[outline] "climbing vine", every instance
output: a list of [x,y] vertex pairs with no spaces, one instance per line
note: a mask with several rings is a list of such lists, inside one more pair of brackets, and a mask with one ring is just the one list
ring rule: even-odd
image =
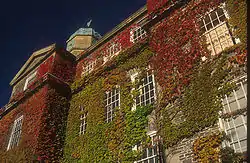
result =
[[234,36],[239,38],[241,43],[241,49],[244,50],[246,49],[247,33],[247,7],[246,2],[248,1],[242,0],[227,0],[225,1],[226,5],[226,11],[227,9],[229,16],[230,14],[229,23],[233,29]]
[[205,163],[209,163],[211,162],[215,163],[219,163],[220,153],[221,153],[220,149],[223,138],[223,135],[220,133],[216,134],[216,133],[208,135],[207,135],[203,137],[200,137],[195,140],[193,144],[194,158],[196,160],[199,162]]
[[[68,119],[67,135],[66,140],[64,156],[63,162],[132,162],[140,156],[140,151],[131,150],[134,146],[140,144],[143,146],[149,139],[146,133],[146,128],[148,123],[147,116],[152,112],[152,106],[137,107],[135,111],[131,110],[134,103],[134,98],[139,92],[135,90],[131,92],[131,88],[135,88],[136,84],[132,83],[127,71],[134,69],[142,73],[146,70],[152,53],[148,48],[141,44],[138,44],[121,53],[110,61],[105,66],[101,67],[94,72],[73,83],[71,88],[75,93],[72,98]],[[106,123],[105,111],[104,96],[106,91],[111,91],[119,85],[120,95],[120,107],[116,108],[115,117],[112,122]],[[80,115],[83,114],[79,109],[80,106],[84,108],[84,112],[88,113],[87,116],[87,126],[86,133],[79,135]]]
[[[69,60],[58,56],[51,56],[39,66],[37,75],[38,79],[31,84],[26,91],[16,92],[10,102],[25,101],[22,105],[4,117],[4,123],[0,125],[0,149],[6,149],[7,135],[9,127],[18,114],[18,108],[20,113],[28,113],[24,118],[28,120],[23,126],[23,137],[18,148],[7,151],[0,150],[0,160],[4,162],[8,161],[12,158],[18,162],[26,160],[37,160],[71,162],[132,162],[141,156],[140,150],[133,150],[135,146],[146,147],[150,139],[147,135],[148,116],[155,109],[158,132],[162,139],[165,147],[172,147],[185,138],[189,138],[203,130],[216,124],[219,117],[218,112],[222,110],[221,100],[224,95],[228,95],[235,87],[234,83],[229,82],[235,76],[235,67],[244,67],[246,63],[246,22],[240,20],[246,20],[246,2],[242,0],[226,0],[226,6],[230,16],[229,23],[233,28],[232,33],[241,40],[241,44],[229,48],[216,56],[212,57],[202,43],[197,22],[199,18],[205,15],[207,11],[218,6],[223,1],[217,0],[212,1],[208,0],[190,1],[186,4],[178,2],[177,7],[165,13],[168,7],[178,1],[157,0],[148,0],[148,20],[153,19],[163,13],[168,15],[151,28],[149,40],[145,39],[135,45],[131,42],[130,34],[132,29],[139,26],[136,24],[132,24],[96,50],[89,56],[80,60],[75,69],[73,59]],[[196,159],[201,162],[216,162],[223,153],[219,149],[222,139],[221,134],[213,134],[204,137],[200,137],[194,142],[193,149]],[[143,75],[147,72],[154,73],[159,92],[157,104],[153,105],[142,106],[132,110],[135,98],[139,93],[136,86],[142,82]],[[112,122],[105,123],[105,93],[114,89],[120,89],[120,107],[115,109],[115,116]],[[120,44],[122,52],[117,56],[112,56],[110,60],[103,64],[103,57],[109,57],[108,48],[114,44]],[[86,76],[82,76],[82,66],[91,61],[97,61],[94,71]],[[79,134],[80,118],[83,113],[87,115],[87,127],[84,134]],[[222,115],[221,118],[230,118],[246,112],[245,108],[232,113]],[[129,75],[132,71],[140,73],[136,81],[132,83]],[[71,83],[72,97],[70,101],[70,109],[68,104],[70,91],[66,85]],[[45,82],[49,81],[52,87],[44,86]],[[204,62],[200,59],[204,56],[208,57]],[[20,156],[12,156],[17,152]],[[232,57],[225,56],[230,53]],[[26,101],[25,97],[31,97]],[[62,145],[65,139],[64,149]],[[77,77],[74,81],[73,76]]]
[[212,126],[217,123],[219,117],[219,113],[222,109],[221,99],[225,94],[229,94],[235,87],[235,83],[229,83],[230,78],[228,66],[228,61],[226,56],[218,56],[218,57],[208,60],[200,65],[197,66],[192,75],[189,86],[185,89],[183,95],[175,101],[175,103],[170,104],[166,107],[159,111],[159,116],[163,116],[159,120],[158,118],[159,124],[160,135],[164,138],[165,145],[168,147],[172,146],[180,142],[183,138],[187,138],[192,136],[206,128]]
[[[3,110],[9,112],[1,118],[0,133],[1,144],[0,142],[0,162],[9,162],[10,160],[16,162],[23,162],[44,161],[57,162],[62,156],[62,151],[65,135],[66,121],[69,105],[68,106],[69,94],[69,87],[67,88],[66,82],[70,82],[72,78],[72,72],[68,70],[72,69],[74,63],[69,63],[66,58],[61,58],[61,54],[52,55],[45,60],[37,69],[36,79],[28,85],[27,89],[21,92],[14,93],[9,105],[12,105],[12,110]],[[10,138],[11,132],[15,119],[23,115],[23,119],[21,137],[20,141],[17,147],[6,151]],[[64,79],[60,79],[61,75]],[[63,68],[65,71],[61,72]]]

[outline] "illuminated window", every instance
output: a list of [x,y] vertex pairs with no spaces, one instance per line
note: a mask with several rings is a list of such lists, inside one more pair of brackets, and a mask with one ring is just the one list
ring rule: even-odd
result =
[[[222,120],[222,127],[231,140],[225,143],[224,145],[230,146],[232,148],[237,152],[243,152],[247,151],[247,116],[246,114],[242,114],[235,117],[232,117],[225,120]],[[223,107],[224,105],[223,113],[231,113],[236,111],[240,109],[244,109],[247,108],[247,80],[243,78],[243,80],[239,82],[238,83],[238,89],[233,91],[230,96],[226,96],[223,100]]]
[[139,96],[136,97],[136,106],[144,106],[149,104],[153,104],[155,100],[156,96],[155,95],[155,89],[154,76],[151,74],[147,73],[146,77],[142,79],[142,84],[138,86],[137,85],[137,90],[139,90]]
[[84,67],[83,65],[83,69],[82,76],[85,76],[89,74],[94,70],[94,66],[96,65],[96,61],[89,61]]
[[224,49],[234,45],[234,43],[231,35],[228,28],[226,21],[226,17],[224,12],[222,8],[217,8],[217,9],[213,11],[208,14],[202,19],[199,21],[201,33],[205,36],[207,44],[208,44],[208,50],[210,50],[212,55],[218,54],[219,53],[224,50]]
[[135,27],[137,28],[133,28],[130,33],[130,41],[134,43],[135,43],[143,39],[147,36],[146,31],[140,27]]
[[32,85],[32,82],[34,82],[36,78],[36,72],[35,72],[32,74],[26,79],[24,87],[24,90],[26,90],[31,83]]
[[8,150],[14,148],[16,145],[17,147],[20,140],[21,135],[22,127],[23,116],[21,116],[15,120],[14,123],[11,134],[7,149]]
[[109,91],[105,93],[105,113],[106,121],[107,123],[112,121],[114,119],[115,113],[115,109],[120,106],[120,92],[119,88],[115,88],[113,89],[111,90],[113,91]]
[[87,112],[84,112],[84,109],[82,105],[80,107],[81,114],[80,117],[80,130],[79,134],[82,135],[86,132],[87,122]]

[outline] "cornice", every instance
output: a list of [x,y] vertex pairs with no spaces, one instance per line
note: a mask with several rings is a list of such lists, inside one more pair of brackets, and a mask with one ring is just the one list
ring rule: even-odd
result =
[[114,28],[111,31],[106,34],[99,40],[94,44],[88,48],[81,54],[77,57],[77,61],[87,56],[92,52],[108,41],[111,38],[130,24],[132,23],[138,18],[147,12],[147,7],[145,4],[143,7],[139,9],[139,10],[123,21]]

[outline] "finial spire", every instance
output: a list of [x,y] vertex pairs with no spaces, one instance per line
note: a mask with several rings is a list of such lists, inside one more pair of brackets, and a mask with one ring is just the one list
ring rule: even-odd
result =
[[90,27],[92,20],[91,18],[89,22],[87,22],[87,27]]

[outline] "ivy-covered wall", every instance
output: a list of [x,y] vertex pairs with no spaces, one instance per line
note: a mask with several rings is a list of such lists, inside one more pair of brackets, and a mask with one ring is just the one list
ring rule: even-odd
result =
[[[46,92],[48,91],[48,87],[45,86],[26,100],[20,105],[15,108],[8,114],[3,117],[0,121],[0,162],[24,162],[27,160],[32,160],[34,155],[36,154],[36,150],[38,146],[38,136],[41,131],[41,124],[42,126],[41,120],[43,113],[46,107]],[[17,149],[11,149],[7,151],[7,147],[9,142],[11,132],[15,119],[21,116],[23,114],[23,120],[21,138],[20,143]]]
[[[140,152],[131,150],[133,146],[140,142],[147,142],[148,139],[146,135],[145,125],[148,121],[148,116],[151,111],[150,106],[144,107],[135,111],[131,111],[134,102],[134,98],[139,92],[134,91],[135,85],[131,82],[128,72],[132,69],[139,69],[142,78],[146,71],[149,70],[154,73],[158,89],[157,93],[157,102],[153,107],[156,114],[157,129],[158,129],[157,135],[162,136],[158,143],[163,143],[166,149],[174,147],[179,143],[190,138],[195,139],[190,142],[195,144],[190,148],[197,162],[217,161],[222,154],[218,147],[221,145],[221,135],[205,132],[208,136],[204,136],[204,140],[214,138],[215,142],[213,150],[210,145],[198,144],[203,138],[197,139],[200,133],[205,131],[209,128],[215,127],[218,122],[219,113],[223,108],[220,99],[229,94],[236,88],[232,80],[239,75],[235,68],[246,65],[246,50],[243,45],[245,33],[239,34],[240,28],[234,31],[229,30],[233,33],[233,37],[239,37],[242,41],[240,45],[236,45],[225,50],[216,56],[211,56],[204,43],[204,38],[200,36],[198,21],[200,17],[204,16],[207,12],[225,2],[230,15],[231,12],[240,12],[245,20],[245,4],[243,1],[237,2],[210,0],[190,1],[186,3],[159,1],[154,2],[149,0],[148,5],[149,22],[146,27],[148,31],[148,39],[144,40],[149,44],[135,45],[121,53],[103,66],[102,62],[96,66],[95,70],[89,75],[81,77],[82,67],[85,63],[102,57],[94,53],[87,58],[79,61],[76,71],[76,80],[71,86],[73,93],[69,114],[64,155],[63,162],[127,162],[132,162],[139,158]],[[105,123],[104,100],[105,92],[111,90],[118,85],[120,86],[121,94],[121,105],[117,112],[114,120],[109,123]],[[87,129],[85,134],[79,136],[80,126],[80,115],[87,112]],[[235,23],[236,19],[232,13],[228,24],[233,27],[234,25],[246,27],[243,23]],[[210,151],[211,155],[197,152],[200,146],[204,146],[203,151]],[[238,3],[239,10],[232,11],[231,3]],[[143,55],[146,50],[151,55]],[[205,61],[201,60],[203,56],[207,57]],[[80,107],[84,108],[83,112],[80,111]],[[171,7],[175,3],[177,3],[176,7]],[[151,69],[147,69],[149,64]],[[140,118],[136,115],[142,115]],[[158,19],[157,23],[153,22]],[[166,10],[170,7],[170,11]],[[150,21],[152,18],[152,25]]]
[[[218,162],[219,158],[227,158],[226,154],[233,154],[219,147],[224,138],[221,133],[210,133],[200,136],[199,133],[204,132],[209,128],[213,128],[218,121],[219,113],[222,109],[221,99],[235,88],[235,84],[231,81],[239,76],[242,67],[246,66],[246,23],[238,20],[246,20],[246,2],[241,0],[234,1],[206,0],[178,2],[180,1],[157,1],[148,0],[148,15],[146,23],[147,36],[138,43],[132,43],[130,36],[131,30],[139,25],[131,23],[119,33],[106,42],[87,57],[83,54],[76,63],[74,57],[64,50],[58,49],[37,68],[37,79],[28,87],[27,91],[16,94],[10,101],[18,105],[0,120],[0,162],[21,162],[37,160],[44,160],[50,162],[105,162],[109,163],[116,162],[133,162],[142,156],[140,149],[150,147],[150,138],[147,134],[149,115],[154,114],[154,122],[157,128],[157,144],[163,144],[166,151],[187,140],[191,140],[192,155],[197,162]],[[230,16],[228,23],[233,29],[229,28],[234,37],[238,37],[242,42],[227,49],[215,56],[211,56],[204,43],[204,38],[200,36],[197,15],[204,16],[209,10],[217,7],[221,2],[225,2]],[[147,72],[155,75],[157,101],[152,105],[142,106],[133,110],[135,97],[141,93],[137,89]],[[105,114],[105,93],[114,89],[119,89],[120,95],[120,107],[116,108],[114,119],[107,124]],[[14,120],[21,114],[24,115],[24,119],[20,143],[17,148],[6,151],[8,141]],[[106,50],[113,43],[120,43],[122,51],[104,64],[102,59],[110,54]],[[81,76],[83,67],[87,62],[97,60],[94,70],[88,76]],[[80,118],[83,113],[87,115],[86,123],[87,128],[84,134],[80,134]],[[139,73],[134,83],[130,80],[132,72]],[[137,146],[139,150],[132,150]],[[175,2],[177,6],[171,7]],[[206,61],[202,59],[205,55]]]
[[[29,84],[26,90],[21,89],[20,91],[13,95],[8,106],[1,114],[0,125],[1,132],[0,136],[1,142],[0,151],[1,149],[0,158],[0,162],[8,162],[12,161],[17,162],[31,162],[35,160],[46,160],[52,162],[58,162],[63,153],[63,145],[65,136],[66,122],[69,107],[70,89],[68,85],[72,80],[74,76],[74,64],[75,66],[74,58],[71,54],[62,49],[55,49],[57,50],[49,55],[36,69],[37,72],[35,80]],[[7,146],[11,135],[11,131],[13,128],[14,121],[23,114],[23,120],[21,130],[20,141],[17,147],[14,148],[7,151]]]
[[[148,120],[147,117],[152,110],[152,106],[147,106],[138,108],[134,111],[131,110],[134,102],[134,97],[139,92],[133,91],[131,93],[132,88],[135,88],[135,83],[131,83],[131,79],[127,72],[128,71],[135,68],[142,73],[145,72],[148,65],[149,59],[152,55],[152,52],[144,45],[138,44],[120,54],[104,66],[99,68],[94,72],[87,76],[72,84],[72,90],[77,92],[72,96],[67,125],[66,140],[64,151],[64,162],[132,162],[139,156],[138,152],[132,150],[133,147],[139,143],[146,143],[148,139],[146,132],[146,128]],[[120,93],[120,107],[116,109],[114,121],[106,123],[104,98],[106,91],[110,91],[118,86],[119,87]],[[87,113],[87,126],[86,133],[79,135],[80,129],[80,115],[86,113]],[[80,111],[80,107],[84,107],[84,111]]]

